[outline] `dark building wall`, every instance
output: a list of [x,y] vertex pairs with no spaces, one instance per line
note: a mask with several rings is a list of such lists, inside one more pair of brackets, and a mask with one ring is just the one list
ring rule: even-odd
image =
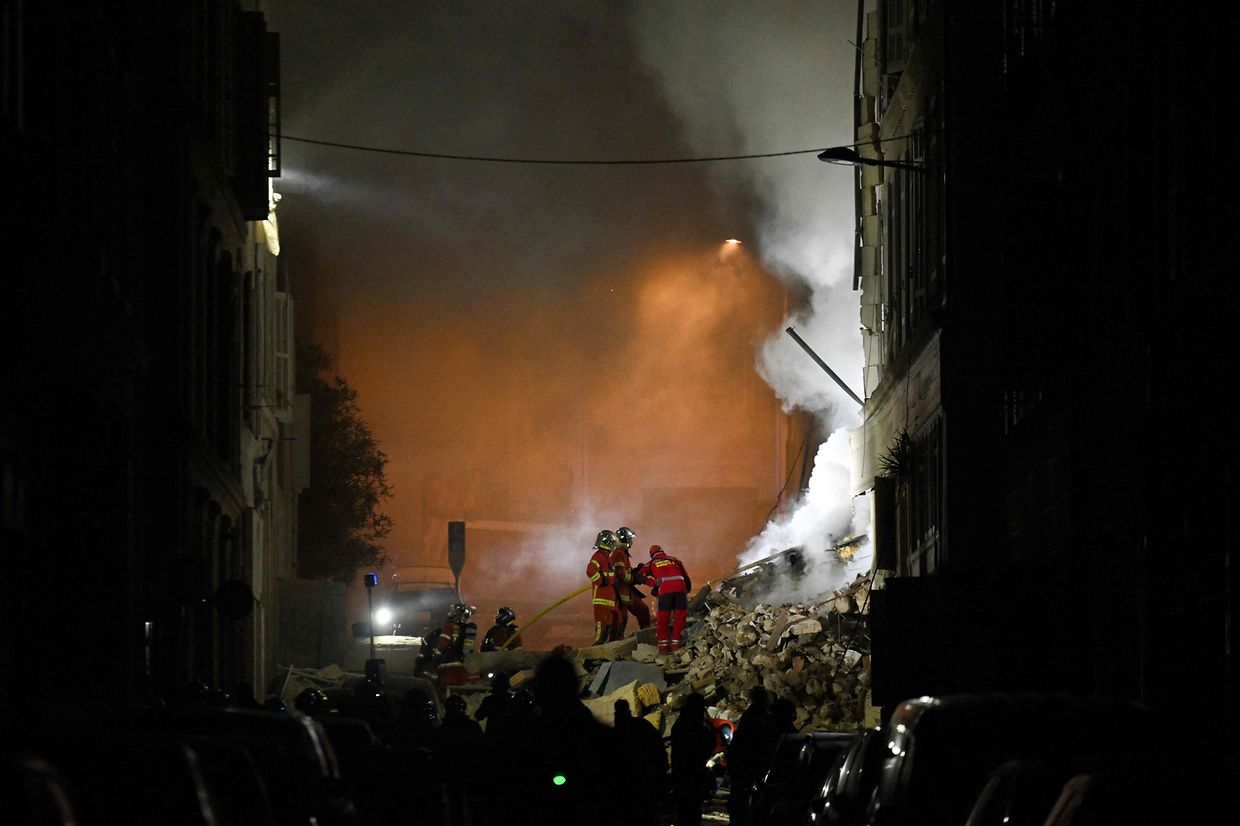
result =
[[[1234,211],[1224,190],[1211,185],[1188,165],[1196,141],[1191,112],[1206,102],[1200,88],[1216,52],[1202,48],[1188,22],[1145,13],[1115,17],[1072,6],[1060,9],[1039,36],[1014,43],[1009,19],[1005,71],[991,74],[1001,92],[997,134],[1005,154],[994,223],[1002,235],[1003,378],[1010,400],[1015,391],[1023,397],[1020,421],[1005,421],[1007,543],[1011,576],[1032,576],[1047,596],[1041,629],[1022,632],[1025,648],[1064,652],[1039,672],[1027,667],[1034,660],[1010,658],[1013,680],[1073,686],[1168,703],[1185,672],[1172,677],[1164,653],[1179,647],[1193,654],[1184,664],[1212,705],[1225,706],[1223,673],[1234,658],[1225,643],[1229,590],[1224,564],[1230,541],[1218,494],[1231,484],[1228,463],[1209,447],[1220,407],[1217,378],[1227,370],[1204,318],[1215,312],[1192,297],[1230,293],[1222,256],[1197,252],[1217,247],[1210,227]],[[1213,540],[1198,544],[1186,540],[1190,531]],[[1196,490],[1215,505],[1202,508]]]
[[[262,22],[232,3],[158,4],[3,0],[0,4],[0,192],[2,196],[0,307],[0,462],[3,472],[4,635],[0,642],[0,703],[21,695],[40,697],[32,714],[14,721],[18,729],[35,730],[44,712],[114,706],[195,678],[211,681],[221,674],[220,649],[243,659],[246,640],[221,629],[206,602],[220,581],[246,566],[238,531],[244,522],[240,434],[247,421],[242,410],[242,266],[248,204],[237,199],[238,147],[235,85],[255,80],[239,63],[237,27]],[[266,192],[265,164],[248,187]],[[144,638],[148,621],[155,637],[148,653]]]
[[[1220,445],[1232,412],[1225,406],[1235,350],[1225,334],[1234,297],[1235,245],[1227,240],[1235,223],[1231,180],[1209,172],[1211,78],[1224,73],[1220,32],[1231,13],[1216,2],[1183,16],[1140,8],[1124,14],[1084,3],[916,4],[944,14],[944,161],[948,288],[941,314],[945,526],[941,569],[925,583],[904,583],[874,606],[889,611],[886,631],[910,629],[925,615],[920,638],[882,641],[883,621],[876,617],[875,684],[911,696],[924,690],[1063,689],[1142,699],[1175,714],[1187,693],[1235,727],[1235,463]],[[894,687],[878,672],[885,651],[904,658]],[[916,645],[934,645],[942,656],[922,659],[900,653]]]
[[[4,260],[0,289],[0,459],[4,466],[3,592],[4,632],[0,647],[0,700],[8,709],[40,697],[27,714],[5,716],[18,730],[40,726],[46,712],[79,704],[78,680],[92,682],[91,702],[119,702],[136,691],[141,679],[140,641],[135,602],[137,564],[134,540],[135,382],[146,356],[134,308],[141,295],[141,272],[149,264],[134,227],[147,198],[138,174],[145,137],[133,89],[136,71],[127,58],[131,34],[96,7],[77,8],[69,15],[49,4],[9,2],[2,4],[5,108],[0,123],[0,260]],[[73,640],[69,657],[62,643]]]

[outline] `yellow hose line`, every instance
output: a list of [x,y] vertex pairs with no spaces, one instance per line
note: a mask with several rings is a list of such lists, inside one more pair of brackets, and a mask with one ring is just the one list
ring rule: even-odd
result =
[[499,650],[504,650],[527,629],[538,620],[555,608],[572,598],[582,593],[591,589],[593,583],[587,583],[586,585],[570,593],[547,607],[541,611],[523,625],[501,646]]

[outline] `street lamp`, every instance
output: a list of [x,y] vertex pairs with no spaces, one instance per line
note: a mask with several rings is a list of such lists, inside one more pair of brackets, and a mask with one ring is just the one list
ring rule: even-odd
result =
[[826,149],[817,155],[817,159],[824,162],[847,166],[874,166],[903,169],[916,172],[925,173],[925,164],[921,162],[903,161],[888,161],[862,157],[853,147],[841,146]]

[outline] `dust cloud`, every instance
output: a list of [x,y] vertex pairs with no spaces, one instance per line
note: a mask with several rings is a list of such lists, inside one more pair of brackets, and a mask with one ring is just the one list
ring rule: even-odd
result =
[[[526,616],[581,586],[596,531],[628,524],[638,532],[637,557],[653,542],[684,558],[698,583],[728,573],[751,538],[760,534],[781,486],[782,407],[804,402],[781,387],[778,396],[758,372],[782,357],[777,338],[788,312],[811,312],[826,288],[815,274],[844,266],[838,243],[792,241],[832,233],[839,214],[845,250],[851,201],[844,181],[838,197],[822,185],[832,175],[809,155],[747,162],[629,167],[477,163],[396,156],[286,141],[280,206],[284,265],[294,287],[301,330],[332,349],[390,463],[393,564],[446,564],[446,522],[466,519],[468,550],[461,588],[484,624],[502,603]],[[649,51],[649,14],[666,15],[666,36],[696,42],[715,5],[539,4],[537,14],[509,3],[445,4],[376,3],[361,9],[331,2],[270,3],[273,26],[283,36],[285,133],[293,137],[455,154],[556,159],[651,158],[808,148],[845,139],[850,121],[832,125],[831,95],[846,100],[851,73],[824,75],[820,56],[843,48],[843,36],[825,30],[801,67],[783,39],[801,31],[808,8],[770,7],[778,26],[754,39],[744,59],[717,53],[719,81],[735,73],[761,112],[720,122],[714,134],[678,104]],[[580,643],[589,600],[577,599],[547,621],[548,634]],[[813,322],[802,333],[817,346],[824,335]],[[814,365],[789,366],[815,384]],[[754,135],[752,117],[776,124]]]

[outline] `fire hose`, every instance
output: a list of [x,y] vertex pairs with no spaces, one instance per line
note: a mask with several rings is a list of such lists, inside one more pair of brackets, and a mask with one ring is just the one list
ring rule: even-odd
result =
[[555,608],[566,602],[570,599],[592,588],[592,583],[587,582],[587,584],[563,597],[542,610],[529,620],[518,628],[516,632],[504,643],[500,646],[499,650],[506,650],[512,642],[519,638],[521,634],[541,618]]

